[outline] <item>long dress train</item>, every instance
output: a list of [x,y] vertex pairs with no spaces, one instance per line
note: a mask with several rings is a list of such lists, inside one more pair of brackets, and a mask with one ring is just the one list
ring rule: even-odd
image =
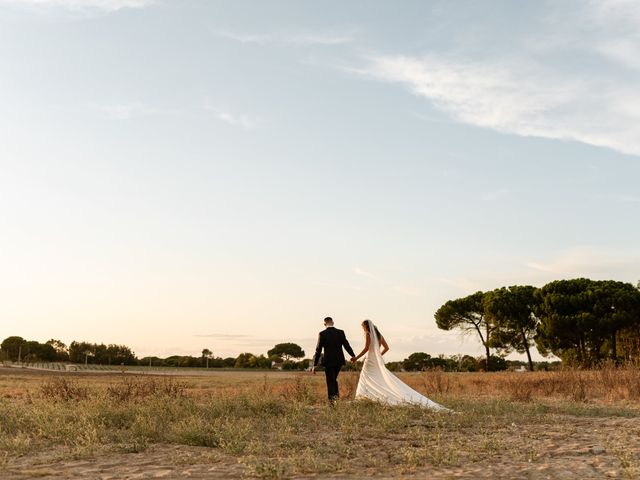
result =
[[451,411],[445,407],[431,400],[408,386],[386,368],[380,350],[380,346],[375,327],[371,321],[367,319],[369,323],[370,343],[360,376],[355,395],[355,399],[367,399],[393,405],[414,404],[438,411]]

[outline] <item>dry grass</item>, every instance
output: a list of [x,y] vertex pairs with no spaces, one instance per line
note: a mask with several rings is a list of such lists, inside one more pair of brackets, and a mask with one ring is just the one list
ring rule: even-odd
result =
[[602,370],[522,373],[452,374],[437,371],[400,375],[408,384],[458,412],[454,415],[436,413],[416,407],[389,407],[374,403],[349,401],[357,384],[357,373],[345,372],[339,378],[344,401],[331,408],[325,404],[324,375],[261,373],[204,377],[163,378],[134,376],[3,376],[0,395],[0,473],[16,474],[19,465],[37,466],[43,452],[55,452],[55,459],[95,458],[153,450],[162,444],[204,449],[224,456],[197,457],[199,462],[223,462],[218,466],[230,476],[280,478],[298,475],[352,475],[360,478],[376,472],[423,477],[425,472],[452,472],[480,465],[488,473],[496,465],[524,465],[562,467],[552,463],[564,456],[587,455],[596,443],[607,451],[607,460],[589,469],[611,468],[631,479],[640,474],[640,408],[639,399],[640,373],[636,368],[607,365]]
[[574,401],[616,402],[623,401],[636,402],[640,401],[640,366],[633,364],[618,366],[611,363],[605,363],[597,370],[587,370],[567,369],[550,372],[513,372],[475,373],[446,373],[435,371],[400,375],[403,380],[417,390],[431,394],[440,394],[470,397],[504,397],[512,400],[528,402],[534,399],[562,399]]

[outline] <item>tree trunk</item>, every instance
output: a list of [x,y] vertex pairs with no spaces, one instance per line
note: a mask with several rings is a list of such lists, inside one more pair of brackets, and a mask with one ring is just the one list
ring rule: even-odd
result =
[[530,371],[533,371],[534,369],[531,357],[529,344],[524,330],[521,331],[523,340],[523,344],[525,348],[528,360],[529,368]]
[[617,359],[617,341],[616,343],[617,332],[613,332],[611,340],[612,344],[611,356],[614,361],[618,360]]
[[586,354],[584,346],[584,342],[582,336],[579,339],[578,357],[578,361],[580,365],[580,366],[584,367],[586,362]]
[[490,336],[490,328],[488,322],[485,323],[486,327],[486,338],[485,345],[487,361],[486,362],[486,370],[487,372],[491,371],[490,362],[490,350],[488,344],[488,343]]
[[485,344],[486,354],[486,371],[490,371],[490,350],[488,346],[486,345]]
[[484,345],[486,352],[486,371],[490,371],[490,350],[488,345],[489,335],[489,327],[490,326],[486,325],[487,336],[485,341],[485,339],[480,328],[479,323],[477,324],[473,323],[478,333],[482,343]]

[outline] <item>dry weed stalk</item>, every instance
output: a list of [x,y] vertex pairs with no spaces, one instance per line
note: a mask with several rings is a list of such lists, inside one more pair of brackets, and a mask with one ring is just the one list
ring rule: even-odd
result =
[[284,384],[280,389],[281,396],[285,399],[290,400],[294,400],[300,402],[309,402],[313,399],[315,395],[309,383],[301,376],[296,376],[295,379]]
[[48,399],[62,401],[86,400],[89,396],[89,391],[86,386],[80,385],[75,381],[65,377],[55,377],[50,380],[46,381],[41,385],[40,390],[43,397]]
[[449,393],[452,387],[451,376],[446,374],[439,368],[434,368],[423,373],[423,383],[427,392],[431,393],[444,394]]
[[142,400],[152,396],[162,396],[172,398],[179,398],[185,395],[186,384],[176,381],[171,378],[164,379],[160,381],[153,378],[124,378],[121,382],[107,386],[107,397],[115,401],[121,402]]
[[504,383],[507,391],[509,392],[511,400],[522,402],[529,402],[533,399],[533,395],[537,385],[536,380],[519,373],[517,374],[512,374],[507,377]]

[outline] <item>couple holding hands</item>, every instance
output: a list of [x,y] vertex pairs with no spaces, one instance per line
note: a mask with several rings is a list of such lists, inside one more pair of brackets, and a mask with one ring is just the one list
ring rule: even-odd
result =
[[346,363],[343,348],[351,355],[351,362],[355,362],[362,357],[366,355],[360,375],[355,395],[355,399],[366,399],[385,403],[390,405],[415,404],[438,411],[447,411],[448,409],[434,402],[408,386],[386,368],[382,357],[389,349],[388,344],[375,325],[369,320],[365,320],[361,323],[365,336],[365,346],[357,356],[353,351],[343,331],[335,328],[332,317],[326,317],[324,321],[325,329],[319,333],[314,359],[314,363],[311,371],[315,374],[315,368],[319,363],[324,367],[329,401],[334,403],[339,397],[339,389],[337,379],[341,369]]

